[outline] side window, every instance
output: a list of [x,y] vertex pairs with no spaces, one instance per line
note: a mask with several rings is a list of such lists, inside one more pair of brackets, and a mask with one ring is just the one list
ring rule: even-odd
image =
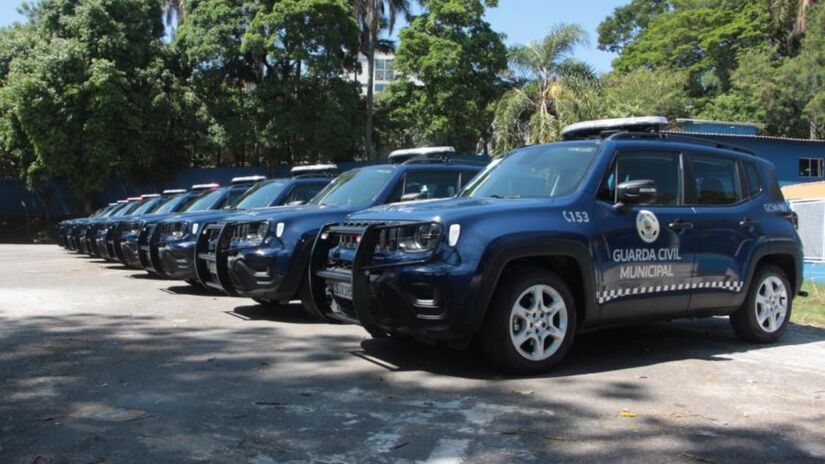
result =
[[695,196],[692,203],[700,205],[727,205],[739,202],[742,198],[736,160],[721,157],[702,155],[691,155],[692,170],[694,181],[693,189]]
[[420,194],[420,199],[425,199],[444,198],[454,196],[458,191],[460,172],[430,172],[422,171],[420,172],[410,172],[405,177],[402,195],[415,194]]
[[234,204],[237,199],[241,197],[246,190],[240,189],[231,189],[222,202],[219,208],[224,208]]
[[464,171],[461,173],[460,184],[460,188],[462,188],[470,182],[470,180],[474,178],[480,171]]
[[751,198],[758,196],[763,190],[761,180],[759,176],[758,170],[755,164],[750,162],[744,162],[745,180],[748,192],[748,197]]
[[319,184],[304,184],[295,186],[286,199],[287,204],[299,201],[305,203],[312,199],[324,186]]
[[682,183],[680,154],[675,152],[637,150],[624,150],[618,154],[611,170],[603,182],[599,192],[599,199],[612,203],[617,202],[616,187],[622,183],[637,180],[651,180],[655,182],[658,191],[656,205],[669,206],[681,204],[682,192]]

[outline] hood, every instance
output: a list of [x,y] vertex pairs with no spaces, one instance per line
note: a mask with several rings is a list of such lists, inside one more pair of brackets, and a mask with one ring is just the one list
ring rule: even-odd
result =
[[407,221],[427,221],[448,222],[460,220],[466,217],[501,213],[529,208],[547,207],[552,204],[554,200],[545,198],[527,198],[509,199],[487,198],[449,198],[451,199],[432,200],[396,203],[378,206],[352,214],[348,219],[357,220]]
[[330,215],[346,215],[356,210],[356,208],[343,206],[332,206],[309,204],[308,205],[288,206],[282,206],[258,209],[235,215],[226,218],[227,221],[252,221],[259,220],[282,221],[293,221],[317,216],[322,217]]

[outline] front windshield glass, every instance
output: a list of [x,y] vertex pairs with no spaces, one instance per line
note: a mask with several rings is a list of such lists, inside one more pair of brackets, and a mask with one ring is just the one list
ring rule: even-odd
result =
[[562,143],[522,148],[491,165],[472,180],[459,196],[470,197],[519,198],[523,197],[544,198],[554,198],[570,194],[576,190],[587,172],[598,149],[598,145],[591,142],[582,143]]
[[139,204],[136,202],[132,203],[129,203],[119,210],[114,214],[111,216],[117,217],[126,216],[128,215],[137,208]]
[[287,185],[287,181],[283,180],[276,180],[278,181],[264,182],[259,183],[244,193],[231,207],[235,209],[250,209],[267,207],[281,194]]
[[169,198],[162,204],[156,209],[151,213],[155,214],[159,214],[166,213],[170,212],[183,201],[185,200],[185,194],[176,195]]
[[145,214],[154,208],[161,200],[160,198],[156,198],[145,201],[138,208],[133,211],[130,215],[135,216]]
[[108,217],[115,216],[118,212],[126,207],[126,205],[125,204],[121,204],[115,206],[104,214],[102,217]]
[[309,203],[315,204],[335,206],[358,205],[369,203],[374,200],[383,189],[395,170],[387,167],[372,167],[347,171],[336,178],[315,196]]
[[200,197],[188,207],[185,211],[189,212],[196,211],[202,211],[210,209],[213,205],[221,199],[224,193],[224,189],[216,189]]

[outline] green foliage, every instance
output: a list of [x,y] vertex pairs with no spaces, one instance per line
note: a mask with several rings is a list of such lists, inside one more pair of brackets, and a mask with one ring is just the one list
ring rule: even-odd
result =
[[651,21],[661,14],[671,8],[671,2],[667,0],[632,0],[629,4],[618,7],[614,10],[613,14],[604,20],[598,27],[598,49],[615,53],[621,52],[628,44],[633,42],[640,33],[647,28]]
[[664,67],[655,69],[641,68],[625,74],[616,72],[609,73],[602,78],[603,94],[601,98],[602,116],[611,118],[647,115],[662,115],[671,118],[685,117],[690,115],[692,102],[684,92],[688,81],[688,72],[681,70],[676,70]]
[[501,38],[483,18],[485,6],[495,4],[478,0],[427,0],[423,14],[415,18],[410,26],[402,30],[395,64],[398,71],[412,78],[412,82],[399,81],[390,87],[389,94],[383,104],[389,107],[381,112],[394,121],[391,125],[413,127],[418,131],[413,135],[408,133],[395,139],[408,138],[422,143],[454,145],[460,152],[475,152],[478,142],[489,137],[494,105],[502,90],[499,76],[507,68],[506,51]]
[[160,2],[141,0],[43,0],[30,13],[37,23],[11,30],[29,45],[25,52],[11,46],[3,61],[8,73],[0,97],[4,119],[1,124],[4,149],[13,152],[21,162],[21,173],[31,187],[48,178],[64,177],[80,198],[88,199],[92,193],[102,190],[112,173],[120,174],[124,179],[140,182],[161,178],[186,163],[173,138],[161,146],[154,141],[158,130],[179,116],[167,102],[171,97],[166,72]]
[[731,74],[738,67],[738,54],[755,47],[764,47],[773,37],[772,21],[765,0],[679,0],[673,2],[673,9],[658,15],[623,48],[622,53],[614,62],[614,67],[621,72],[628,72],[642,67],[653,68],[668,67],[687,70],[690,76],[689,92],[692,97],[699,98],[723,93],[731,87]]
[[804,114],[808,117],[811,135],[820,138],[825,138],[825,5],[820,4],[813,8],[809,17],[806,34],[802,42],[799,56],[792,61],[792,70],[787,73],[797,78],[796,84],[800,90],[807,90],[810,98],[805,101]]
[[572,58],[575,47],[586,42],[586,34],[580,27],[572,25],[561,25],[553,28],[543,40],[511,48],[509,55],[511,65],[517,76],[521,77],[514,87],[505,93],[497,105],[495,116],[494,152],[502,153],[521,145],[551,142],[558,139],[562,128],[566,125],[597,116],[599,111],[599,84],[595,74],[589,66]]

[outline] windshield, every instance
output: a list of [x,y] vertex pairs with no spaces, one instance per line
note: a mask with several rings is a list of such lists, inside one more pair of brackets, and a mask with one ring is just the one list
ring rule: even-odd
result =
[[564,143],[534,146],[520,149],[505,157],[492,163],[469,183],[460,196],[468,197],[521,198],[521,197],[552,198],[568,195],[577,189],[593,160],[599,146],[591,142],[582,143]]
[[146,213],[153,209],[161,200],[160,198],[153,198],[142,203],[138,208],[133,211],[130,215],[135,216],[141,215]]
[[394,172],[394,168],[365,168],[347,171],[336,178],[315,196],[309,203],[313,204],[328,205],[332,206],[359,205],[373,201],[382,190]]
[[185,200],[186,194],[179,194],[181,195],[176,195],[169,198],[156,209],[153,212],[153,214],[157,214],[166,213],[170,212],[183,201]]
[[139,204],[136,202],[132,202],[134,203],[129,203],[112,215],[114,217],[128,216],[135,208],[137,208]]
[[216,189],[200,197],[189,206],[186,210],[187,212],[208,210],[213,207],[215,203],[219,201],[224,195],[224,189]]
[[287,181],[283,180],[266,182],[259,183],[244,193],[232,206],[234,209],[246,209],[261,208],[269,206],[283,191],[287,185]]

